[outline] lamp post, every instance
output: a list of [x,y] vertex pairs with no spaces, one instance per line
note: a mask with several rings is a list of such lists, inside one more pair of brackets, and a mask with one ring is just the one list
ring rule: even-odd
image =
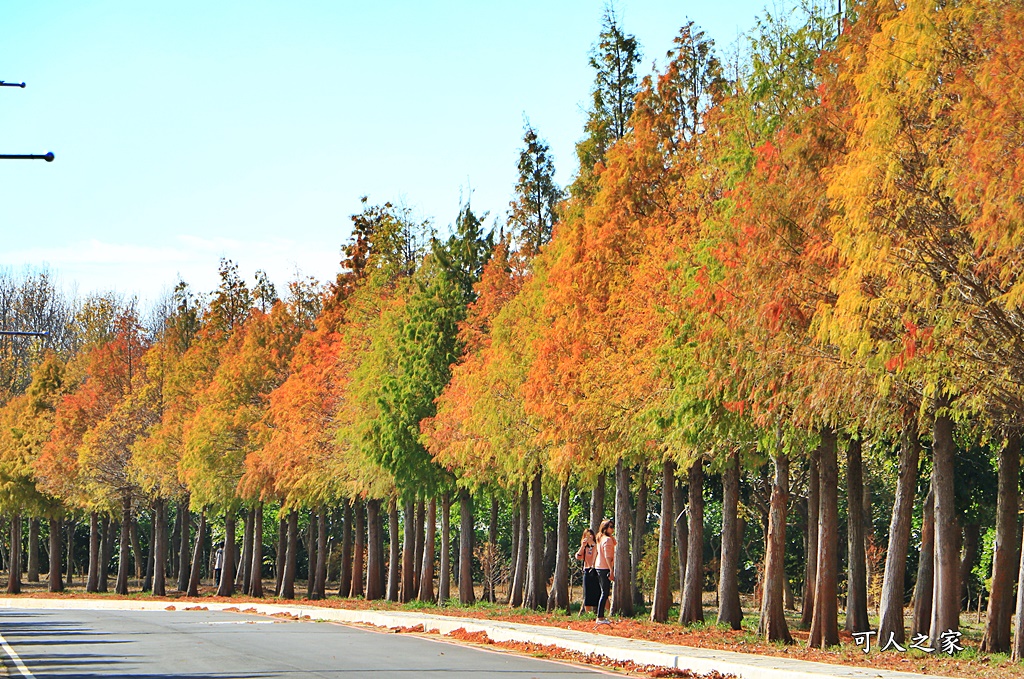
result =
[[[51,151],[44,154],[0,154],[0,160],[43,160],[51,163],[54,159],[54,155]],[[27,86],[25,82],[15,83],[0,81],[0,87],[17,87],[23,89]]]
[[0,330],[0,335],[17,336],[49,337],[49,331],[10,331]]
[[51,151],[44,154],[0,154],[0,159],[5,160],[44,160],[47,162],[52,162],[55,156]]

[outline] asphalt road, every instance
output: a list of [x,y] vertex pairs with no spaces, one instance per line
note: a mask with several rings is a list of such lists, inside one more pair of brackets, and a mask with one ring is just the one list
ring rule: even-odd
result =
[[[208,611],[52,611],[0,610],[0,632],[6,645],[0,655],[10,677],[218,679],[268,679],[306,677],[343,678],[370,677],[374,679],[424,677],[545,679],[592,678],[605,673],[575,666],[467,647],[403,634],[391,634],[326,623],[273,620],[265,617]],[[10,655],[20,658],[21,666]]]

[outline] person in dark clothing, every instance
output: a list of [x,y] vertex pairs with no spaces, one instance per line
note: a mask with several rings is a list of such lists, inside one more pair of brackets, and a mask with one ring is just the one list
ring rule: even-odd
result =
[[577,560],[582,561],[583,571],[583,605],[580,612],[593,612],[599,601],[600,595],[600,587],[599,578],[594,565],[597,553],[597,544],[593,530],[588,527],[584,530],[579,549],[576,555]]

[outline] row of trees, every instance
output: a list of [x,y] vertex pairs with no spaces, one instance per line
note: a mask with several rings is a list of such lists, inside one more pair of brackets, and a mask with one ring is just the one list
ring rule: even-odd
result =
[[[651,619],[666,621],[678,581],[681,623],[703,621],[709,551],[718,559],[719,621],[740,627],[740,587],[758,589],[764,638],[788,641],[787,594],[798,588],[812,646],[837,644],[841,594],[849,630],[866,630],[871,586],[879,578],[879,639],[905,640],[904,605],[913,582],[913,631],[932,638],[955,629],[979,551],[989,604],[984,649],[1009,650],[1014,583],[1020,564],[1017,535],[1024,366],[1020,229],[1021,81],[1016,69],[1024,13],[1010,0],[933,3],[864,0],[838,16],[812,4],[787,17],[764,16],[750,36],[748,51],[727,67],[695,24],[683,25],[659,71],[641,78],[639,46],[609,12],[590,59],[596,76],[576,177],[565,193],[556,186],[549,149],[528,124],[508,220],[491,231],[466,203],[446,239],[393,205],[363,202],[336,282],[294,281],[283,301],[262,273],[251,289],[225,260],[218,289],[201,300],[183,283],[145,329],[132,305],[92,297],[64,322],[69,342],[11,361],[0,435],[1,505],[11,516],[11,563],[19,564],[21,513],[58,524],[69,513],[89,517],[89,590],[99,588],[109,561],[113,521],[120,524],[117,591],[127,592],[132,528],[139,510],[152,514],[153,592],[164,593],[169,525],[177,526],[179,589],[197,593],[202,550],[189,563],[191,512],[198,513],[198,546],[213,516],[223,523],[227,570],[218,593],[231,595],[239,562],[246,593],[262,595],[264,508],[278,510],[278,595],[293,597],[301,509],[309,512],[310,595],[325,596],[331,532],[341,532],[340,593],[370,598],[447,600],[454,571],[462,603],[475,601],[474,572],[493,601],[496,555],[510,562],[509,602],[518,607],[568,607],[571,519],[587,501],[591,526],[612,510],[617,531],[615,612],[630,616],[650,598]],[[649,530],[657,522],[654,577],[647,592],[639,577]],[[1019,587],[1014,655],[1024,652],[1024,587]],[[50,549],[51,587],[60,587],[59,542]],[[458,510],[457,563],[452,564],[452,509]],[[998,493],[980,493],[986,473],[997,478]],[[478,528],[486,525],[485,550],[473,550]],[[241,556],[235,556],[239,517],[244,523]],[[21,568],[11,568],[9,591],[18,589]]]

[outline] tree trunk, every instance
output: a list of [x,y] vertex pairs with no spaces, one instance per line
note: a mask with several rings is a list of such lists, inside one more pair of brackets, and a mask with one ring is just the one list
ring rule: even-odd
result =
[[346,499],[343,506],[343,516],[342,549],[340,578],[339,596],[346,598],[351,596],[352,586],[352,533],[353,535],[352,522],[353,517],[351,501]]
[[743,616],[740,601],[738,587],[738,578],[741,540],[738,529],[738,510],[740,475],[740,458],[738,450],[731,453],[729,465],[723,472],[722,532],[721,543],[719,587],[719,605],[718,622],[728,624],[735,630],[740,630]]
[[122,500],[122,515],[119,556],[119,562],[115,589],[116,593],[123,596],[128,594],[130,547],[130,529],[132,522],[131,497],[125,494]]
[[954,504],[953,463],[956,448],[953,439],[953,422],[944,411],[949,405],[948,399],[940,398],[936,401],[936,414],[933,424],[933,462],[932,485],[935,519],[935,568],[933,590],[932,616],[929,637],[932,647],[939,648],[940,636],[944,631],[958,631],[960,607],[958,531]]
[[416,503],[415,520],[413,525],[415,549],[414,553],[412,594],[413,598],[418,598],[419,593],[420,581],[419,577],[422,570],[425,538],[424,532],[425,516],[425,501],[421,497]]
[[49,530],[50,534],[49,541],[49,558],[48,591],[53,592],[60,592],[64,590],[62,571],[62,561],[61,557],[62,553],[62,534],[61,519],[57,517],[49,519]]
[[556,560],[557,544],[557,528],[545,531],[545,541],[543,565],[542,580],[546,588],[548,582],[553,578]]
[[[1014,621],[1014,633],[1011,651],[1011,658],[1012,662],[1019,663],[1024,657],[1024,555],[1019,562],[1016,602]],[[1022,554],[1024,554],[1024,536],[1022,536]]]
[[378,576],[380,597],[384,596],[387,585],[385,563],[386,555],[383,537],[384,533],[384,516],[382,504],[378,504],[377,522],[378,526],[376,530],[379,538],[375,544],[376,545],[378,569]]
[[387,600],[399,602],[400,588],[401,562],[399,528],[399,516],[396,499],[392,497],[389,501],[388,509],[389,535],[389,548],[388,581],[386,595]]
[[39,536],[40,522],[37,517],[29,517],[29,527],[27,565],[27,571],[26,580],[29,582],[38,583],[40,579],[39,550]]
[[924,502],[922,522],[921,543],[919,551],[919,564],[913,599],[912,633],[927,635],[931,624],[932,599],[934,584],[934,532],[935,528],[934,513],[934,496],[930,485]]
[[131,552],[134,557],[133,561],[135,576],[136,580],[141,580],[145,567],[145,560],[142,553],[140,540],[138,534],[138,522],[137,517],[133,511],[131,521],[129,527],[129,535]]
[[387,572],[383,565],[387,562],[384,550],[384,512],[382,507],[377,513],[377,534],[382,538],[373,546],[377,551],[377,562],[381,564],[380,570],[378,577],[380,580],[380,589],[382,599],[387,589]]
[[411,498],[405,500],[403,510],[404,516],[403,539],[402,543],[401,590],[400,596],[402,604],[411,601],[415,598],[415,581],[414,577],[415,563],[415,536],[416,510],[415,503]]
[[153,575],[153,571],[155,567],[155,549],[157,525],[155,511],[151,508],[151,519],[149,544],[146,551],[144,576],[141,591],[148,592],[152,592]]
[[355,597],[364,596],[363,572],[366,538],[364,504],[361,500],[357,499],[353,502],[355,538],[354,543],[351,596]]
[[509,573],[509,583],[507,593],[507,599],[506,603],[513,606],[521,604],[521,596],[518,604],[513,604],[515,588],[515,578],[518,568],[518,560],[520,532],[519,495],[518,492],[513,495],[512,504],[510,509],[511,519],[511,543]]
[[604,512],[606,489],[606,475],[603,471],[599,475],[591,496],[590,513],[590,526],[596,536],[601,523],[604,518]]
[[[98,591],[99,577],[100,544],[99,525],[99,517],[97,512],[90,512],[90,521],[89,558],[87,578],[86,591],[91,593]],[[52,535],[53,528],[51,523],[51,538],[50,542],[51,558],[51,572],[52,570],[53,546],[54,544]]]
[[167,533],[166,502],[162,499],[157,499],[154,503],[154,514],[153,518],[156,527],[155,534],[155,543],[151,548],[154,554],[153,585],[152,591],[154,596],[166,596]]
[[381,503],[380,499],[369,499],[367,504],[368,541],[367,552],[366,600],[380,600],[384,594],[384,573],[382,560],[383,538],[382,532]]
[[249,570],[250,574],[248,589],[250,597],[259,598],[264,597],[262,577],[263,557],[263,502],[258,500],[252,510],[253,518],[252,553]]
[[814,606],[808,646],[824,648],[839,644],[838,623],[837,576],[838,564],[838,470],[835,432],[830,429],[820,431],[821,443],[819,450],[819,524]]
[[[496,492],[492,488],[491,497],[491,503],[488,527],[488,549],[490,553],[488,557],[491,563],[490,569],[493,571],[498,553],[498,500]],[[484,587],[484,599],[489,602],[496,603],[497,599],[495,589],[496,582],[492,571],[492,577],[485,578]]]
[[281,583],[278,596],[284,599],[295,599],[294,589],[297,566],[298,538],[298,510],[292,509],[287,516],[286,542]]
[[74,538],[76,526],[76,522],[72,516],[66,521],[62,520],[61,524],[66,530],[66,549],[65,556],[67,565],[66,572],[65,587],[70,588],[73,584],[73,575],[75,566],[74,559]]
[[217,596],[230,597],[234,593],[236,541],[236,516],[234,510],[227,510],[225,514],[224,522],[225,530],[225,537],[223,549],[223,563],[220,581],[217,592]]
[[169,558],[169,564],[170,570],[169,575],[170,579],[176,583],[179,577],[179,546],[181,541],[182,523],[182,508],[180,503],[175,503],[175,519],[168,543],[168,547],[170,551]]
[[972,592],[969,591],[970,574],[976,562],[980,537],[980,524],[975,521],[964,525],[962,545],[960,553],[959,575],[960,589],[960,599],[962,603],[970,604]]
[[199,521],[189,574],[189,581],[187,587],[187,596],[193,597],[198,596],[201,573],[201,567],[203,555],[203,545],[205,529],[205,509],[201,509]]
[[661,503],[658,550],[655,585],[651,611],[651,620],[655,622],[666,622],[672,601],[671,584],[671,561],[674,517],[673,500],[675,485],[675,464],[667,458],[663,463]]
[[792,643],[785,617],[784,603],[785,559],[785,538],[789,480],[789,461],[785,452],[780,451],[773,458],[775,472],[771,491],[767,546],[765,558],[764,583],[761,614],[758,633],[768,641],[781,641],[787,643]]
[[703,496],[703,459],[697,459],[689,469],[688,542],[687,566],[679,622],[685,624],[704,621],[702,602],[703,586],[703,514],[704,505]]
[[280,515],[283,508],[279,508],[278,513],[278,526],[277,539],[275,547],[275,567],[274,565],[275,576],[274,595],[280,595],[285,565],[285,557],[287,550],[287,517]]
[[629,618],[634,615],[633,597],[630,590],[631,574],[630,541],[630,528],[632,524],[632,515],[629,494],[629,472],[620,458],[615,469],[616,482],[615,505],[615,536],[616,542],[614,564],[615,585],[612,612]]
[[557,535],[556,556],[553,580],[547,607],[549,611],[556,609],[568,611],[569,605],[569,579],[568,532],[569,492],[568,479],[561,482],[558,506],[558,515],[556,531]]
[[434,602],[435,547],[436,535],[437,505],[435,497],[431,497],[426,506],[424,548],[421,571],[419,581],[418,596],[420,601],[429,602]]
[[254,527],[254,513],[251,507],[246,512],[243,533],[243,543],[240,567],[241,575],[242,580],[240,584],[243,595],[249,595],[250,591],[252,576],[252,559]]
[[682,484],[677,480],[673,495],[673,504],[676,547],[677,554],[678,574],[677,584],[681,603],[683,593],[685,589],[685,578],[687,563],[688,541],[688,520],[685,513],[686,499],[686,493]]
[[180,543],[178,554],[179,561],[177,589],[181,592],[187,591],[188,587],[190,556],[191,511],[190,511],[187,497],[180,502],[179,511],[181,515],[181,528],[179,537]]
[[847,452],[847,502],[848,574],[845,630],[852,632],[869,631],[867,607],[866,563],[864,541],[862,444],[859,438],[854,437],[848,441]]
[[[878,640],[884,645],[891,636],[902,645],[905,641],[904,604],[907,555],[912,524],[915,490],[920,453],[920,444],[917,433],[916,421],[904,428],[899,454],[897,487],[890,525],[880,604]],[[1014,530],[1016,526],[1016,510],[1014,510]]]
[[524,482],[522,490],[519,496],[519,509],[517,551],[513,576],[512,590],[510,597],[510,604],[514,607],[523,606],[525,585],[527,578],[527,566],[529,541],[528,537],[529,517],[529,497],[527,484]]
[[1019,459],[1021,452],[1021,435],[1013,432],[1000,449],[998,457],[998,491],[991,585],[985,631],[980,650],[989,653],[1004,653],[1010,650],[1010,626],[1011,612],[1010,605],[1013,589],[1014,560],[1017,555],[1016,538],[1019,486]]
[[307,585],[306,596],[307,599],[313,599],[313,594],[317,553],[316,539],[318,519],[315,509],[310,509],[310,516],[307,528],[305,542],[307,554],[307,576],[306,581]]
[[876,580],[876,560],[872,558],[871,549],[875,544],[875,533],[873,517],[873,505],[870,476],[866,474],[863,478],[863,501],[862,508],[863,530],[863,544],[866,557],[865,561],[866,605],[868,609],[874,608],[877,614],[879,602],[873,592],[873,584]]
[[631,571],[630,586],[635,609],[644,606],[644,596],[638,584],[638,575],[640,563],[643,555],[643,542],[646,531],[647,515],[648,473],[645,466],[641,465],[639,469],[639,485],[636,495],[636,507],[632,529],[631,560]]
[[814,448],[810,456],[808,478],[807,511],[805,546],[805,568],[801,607],[801,618],[800,627],[809,628],[812,620],[818,549],[817,541],[818,537],[819,489],[819,448]]
[[101,550],[99,572],[99,581],[98,592],[108,592],[108,587],[109,567],[113,551],[113,539],[114,533],[113,522],[109,516],[104,516],[102,524],[103,528],[103,541]]
[[438,589],[438,604],[447,602],[450,597],[451,561],[450,510],[450,494],[446,491],[442,496],[442,502],[441,521],[442,531]]
[[314,576],[313,599],[324,599],[326,595],[328,544],[328,515],[322,505],[318,510],[316,561]]
[[472,564],[474,524],[472,499],[467,489],[463,488],[459,490],[460,514],[460,539],[459,562],[459,598],[462,605],[474,604],[476,600],[472,577]]
[[543,515],[542,474],[539,470],[535,474],[531,484],[529,530],[528,574],[525,607],[533,609],[545,609],[547,602],[547,594],[546,579],[544,575],[544,555],[545,541]]

